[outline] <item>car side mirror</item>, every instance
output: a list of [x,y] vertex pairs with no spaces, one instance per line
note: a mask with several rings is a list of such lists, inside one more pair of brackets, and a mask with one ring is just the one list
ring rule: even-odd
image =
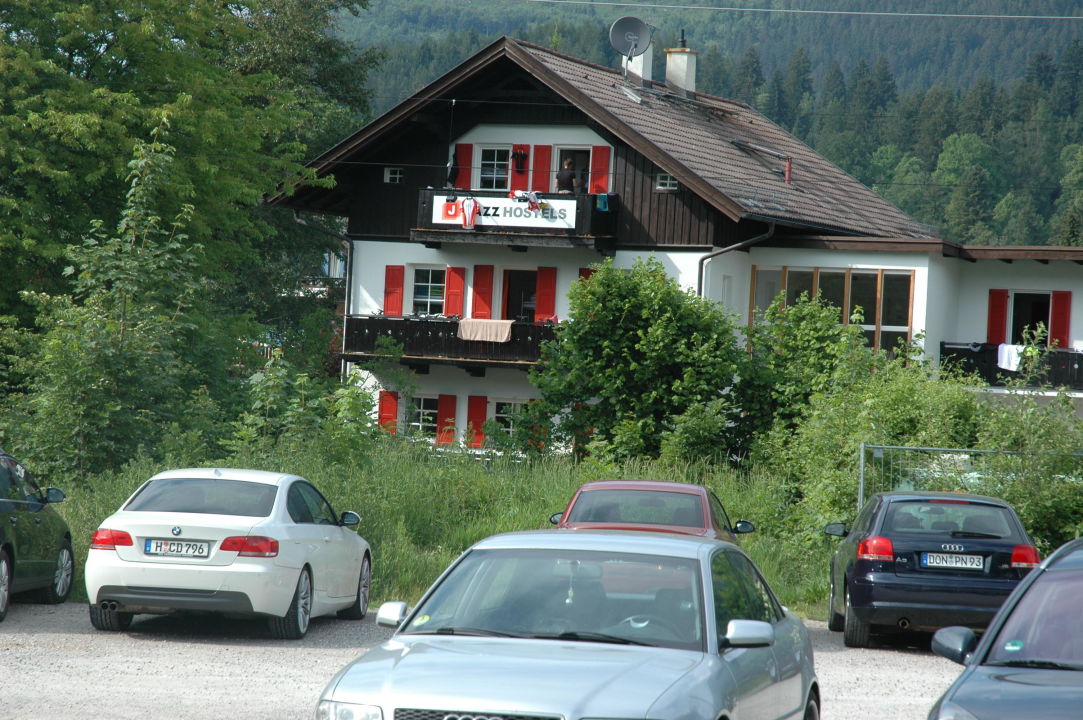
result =
[[751,521],[743,520],[738,520],[734,525],[733,531],[737,534],[743,534],[755,532],[755,525]]
[[770,623],[753,620],[739,620],[729,620],[725,635],[719,637],[719,649],[732,648],[749,648],[768,647],[774,644],[774,628]]
[[562,518],[564,512],[558,512],[550,516],[549,520],[551,524],[558,524]]
[[340,524],[347,527],[355,527],[359,525],[361,521],[360,517],[356,512],[350,511],[344,511],[341,516],[340,520]]
[[398,628],[406,618],[408,611],[408,605],[404,602],[398,601],[384,602],[378,609],[376,621],[378,625],[386,627]]
[[60,489],[48,487],[45,494],[47,503],[58,503],[63,502],[66,498],[66,494]]
[[958,626],[951,626],[938,629],[932,637],[931,648],[934,653],[959,664],[965,665],[976,647],[978,640],[977,635],[969,628]]
[[849,534],[845,523],[832,523],[824,526],[824,533],[828,535],[840,537],[845,537]]

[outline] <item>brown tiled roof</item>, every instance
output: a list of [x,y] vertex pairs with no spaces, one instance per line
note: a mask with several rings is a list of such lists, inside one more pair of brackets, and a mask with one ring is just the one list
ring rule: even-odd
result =
[[[755,218],[834,231],[884,237],[924,238],[932,235],[928,226],[923,226],[746,104],[696,92],[690,99],[655,81],[646,89],[641,83],[628,81],[620,71],[588,63],[527,42],[503,38],[508,56],[528,66],[536,78],[571,100],[598,122],[729,216]],[[784,182],[785,156],[792,159],[791,183]]]
[[[819,233],[900,238],[930,238],[933,231],[914,220],[746,104],[700,93],[692,96],[667,90],[664,83],[655,82],[645,89],[640,82],[629,82],[620,71],[590,63],[523,41],[502,37],[308,164],[321,176],[333,171],[336,165],[364,147],[378,142],[383,134],[410,115],[448,95],[466,79],[504,59],[514,62],[542,83],[733,220],[752,219],[814,229]],[[310,202],[323,195],[324,208],[344,201],[337,190],[298,187],[298,195]],[[792,159],[791,183],[784,180],[785,156]],[[284,194],[269,199],[271,203],[297,204]]]

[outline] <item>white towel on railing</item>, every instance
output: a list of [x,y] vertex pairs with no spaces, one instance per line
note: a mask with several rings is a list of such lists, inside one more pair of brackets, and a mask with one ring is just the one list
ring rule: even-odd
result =
[[512,320],[466,319],[461,319],[459,323],[457,335],[460,339],[478,341],[497,342],[502,343],[510,341]]
[[1001,344],[998,347],[997,365],[1002,369],[1013,371],[1018,371],[1021,353],[1023,349],[1023,345]]

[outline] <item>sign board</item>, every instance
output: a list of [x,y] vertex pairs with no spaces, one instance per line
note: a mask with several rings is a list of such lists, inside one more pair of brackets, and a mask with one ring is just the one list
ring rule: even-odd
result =
[[[473,220],[473,225],[489,228],[530,228],[552,230],[566,230],[575,228],[577,200],[571,199],[538,199],[536,203],[518,199],[495,197],[471,198],[479,204]],[[463,197],[448,201],[448,195],[433,195],[432,221],[433,225],[451,225],[464,227]]]

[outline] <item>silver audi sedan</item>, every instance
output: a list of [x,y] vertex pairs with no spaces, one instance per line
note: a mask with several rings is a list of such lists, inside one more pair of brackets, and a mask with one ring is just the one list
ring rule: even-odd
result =
[[818,719],[820,696],[810,640],[802,621],[782,606],[746,554],[732,543],[700,537],[626,531],[551,530],[503,534],[484,539],[462,554],[441,576],[412,611],[402,602],[387,602],[378,610],[377,623],[398,628],[392,638],[346,665],[327,685],[316,708],[317,720],[557,720],[616,719],[703,720]]

